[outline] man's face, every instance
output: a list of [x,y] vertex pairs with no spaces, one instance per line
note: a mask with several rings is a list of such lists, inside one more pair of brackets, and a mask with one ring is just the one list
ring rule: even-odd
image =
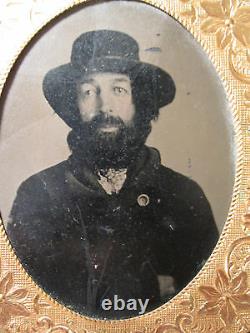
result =
[[149,123],[140,118],[133,102],[131,83],[129,76],[122,74],[105,72],[107,73],[94,73],[85,77],[81,81],[77,83],[77,105],[79,110],[81,121],[78,128],[74,131],[69,143],[71,150],[75,152],[75,156],[87,156],[89,162],[94,162],[96,168],[103,169],[112,167],[119,168],[127,167],[131,163],[146,140],[151,128]]
[[77,86],[77,101],[81,119],[82,119],[83,123],[92,124],[92,121],[96,132],[101,135],[116,136],[122,126],[129,127],[132,125],[135,112],[135,107],[133,103],[131,83],[130,79],[126,74],[110,73],[95,73],[89,75],[79,82]]

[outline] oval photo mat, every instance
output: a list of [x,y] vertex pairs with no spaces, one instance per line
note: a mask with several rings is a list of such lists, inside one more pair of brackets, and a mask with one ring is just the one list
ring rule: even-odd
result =
[[[195,278],[191,284],[190,284],[188,289],[185,289],[185,291],[180,293],[174,300],[169,302],[167,305],[162,307],[151,313],[140,318],[135,318],[125,321],[116,322],[115,326],[111,325],[109,326],[109,322],[104,322],[98,321],[98,328],[93,320],[93,319],[88,318],[80,320],[80,316],[75,315],[75,313],[67,311],[64,307],[64,309],[56,303],[52,301],[52,302],[48,300],[44,293],[37,293],[37,289],[29,278],[27,282],[27,275],[23,273],[22,269],[18,265],[18,267],[13,268],[13,257],[11,257],[8,251],[6,252],[6,244],[7,243],[3,242],[3,251],[8,254],[4,255],[4,262],[2,270],[3,270],[3,274],[11,269],[11,271],[4,279],[4,283],[8,283],[10,289],[16,288],[10,285],[12,284],[11,277],[11,273],[14,275],[14,280],[20,288],[25,286],[26,291],[19,291],[17,297],[13,300],[14,304],[20,306],[18,316],[11,312],[10,307],[9,310],[7,305],[6,308],[6,312],[5,319],[6,323],[3,322],[6,327],[11,327],[11,319],[14,319],[16,325],[23,325],[23,320],[29,327],[35,327],[35,325],[41,326],[42,325],[50,327],[59,328],[61,323],[65,324],[65,328],[60,329],[68,329],[77,330],[85,328],[90,328],[88,329],[93,330],[93,324],[96,331],[101,330],[103,326],[106,329],[110,328],[110,331],[117,329],[118,327],[122,330],[127,331],[131,331],[130,324],[133,328],[136,320],[137,325],[138,329],[146,325],[148,330],[155,328],[155,330],[161,330],[169,328],[174,328],[178,329],[180,322],[175,320],[174,318],[182,318],[183,321],[185,318],[189,318],[194,323],[186,323],[191,325],[195,324],[195,320],[197,320],[197,324],[201,330],[202,325],[206,325],[206,318],[208,318],[204,316],[205,311],[209,311],[209,305],[203,310],[204,314],[200,310],[206,303],[206,301],[210,301],[203,296],[207,294],[206,290],[210,288],[205,289],[207,285],[215,285],[214,289],[218,289],[218,285],[220,282],[226,284],[233,281],[233,278],[236,277],[242,280],[242,284],[245,278],[245,274],[240,270],[244,271],[243,262],[243,258],[245,253],[242,254],[242,265],[240,264],[238,268],[233,265],[228,265],[234,261],[237,255],[236,250],[239,251],[240,246],[242,242],[242,248],[246,250],[246,241],[243,237],[244,235],[242,232],[242,240],[237,240],[236,248],[233,247],[233,245],[231,247],[228,245],[233,244],[234,239],[240,238],[240,234],[241,230],[238,226],[241,221],[243,216],[245,212],[245,206],[246,202],[242,198],[246,199],[246,193],[244,198],[244,192],[240,192],[242,196],[240,199],[242,200],[241,205],[237,206],[240,210],[234,214],[234,218],[231,220],[230,218],[232,214],[234,208],[237,193],[240,193],[236,190],[239,190],[239,178],[240,174],[239,167],[237,172],[236,170],[236,174],[235,180],[233,174],[234,170],[235,157],[233,151],[236,146],[239,139],[239,130],[237,120],[237,116],[238,115],[234,114],[234,127],[236,134],[236,139],[234,145],[232,142],[232,137],[233,137],[232,133],[231,116],[233,112],[231,111],[233,107],[231,102],[230,106],[228,99],[231,100],[232,94],[228,93],[226,98],[225,92],[224,94],[224,89],[215,71],[208,60],[207,60],[204,52],[199,50],[203,55],[204,59],[204,63],[201,64],[199,68],[200,71],[208,72],[208,79],[206,83],[207,95],[205,93],[205,100],[209,96],[214,95],[218,89],[222,89],[219,94],[218,91],[216,96],[219,100],[213,110],[217,108],[218,112],[214,117],[209,113],[209,109],[207,110],[208,122],[210,125],[219,126],[215,128],[222,131],[224,134],[225,145],[226,143],[228,147],[224,147],[224,145],[221,145],[222,149],[225,148],[225,152],[224,153],[225,157],[225,161],[223,165],[222,170],[224,167],[224,175],[220,168],[215,168],[215,171],[218,170],[219,175],[221,171],[221,176],[217,177],[220,179],[223,179],[223,176],[227,175],[230,177],[227,177],[228,183],[225,187],[224,193],[218,195],[222,198],[224,196],[226,204],[225,202],[224,212],[222,208],[221,216],[217,213],[220,218],[220,224],[219,228],[222,229],[225,219],[231,198],[233,198],[233,203],[231,206],[231,212],[229,215],[228,223],[228,227],[224,229],[224,234],[226,234],[217,249],[214,254],[209,261],[210,262],[203,270],[203,274],[198,276],[200,278]],[[159,51],[156,46],[151,46],[152,45],[157,45],[157,43],[147,43],[148,41],[141,41],[141,45],[139,42],[140,50],[143,50],[147,51],[141,54],[140,59],[149,63],[153,63],[161,67],[166,66],[165,70],[167,69],[176,80],[177,92],[176,97],[177,103],[174,107],[174,103],[166,107],[170,110],[166,111],[161,111],[158,122],[153,127],[152,133],[154,133],[149,139],[148,144],[157,148],[163,156],[162,160],[164,165],[168,166],[176,170],[197,181],[201,186],[199,179],[202,179],[202,175],[197,175],[197,169],[199,171],[201,166],[200,165],[199,158],[202,157],[202,149],[198,150],[198,154],[196,151],[196,155],[192,150],[191,154],[188,149],[189,147],[190,151],[193,145],[193,143],[198,139],[195,137],[188,141],[188,136],[187,133],[191,131],[194,125],[196,130],[198,127],[200,132],[204,133],[204,128],[206,131],[206,126],[198,119],[196,124],[193,125],[194,120],[187,122],[183,125],[183,117],[185,117],[185,113],[183,111],[181,118],[182,121],[177,121],[173,116],[175,109],[177,114],[181,108],[181,101],[179,98],[179,105],[178,102],[178,88],[179,86],[179,94],[182,93],[182,98],[185,93],[185,104],[184,102],[185,107],[189,106],[191,111],[193,105],[196,111],[193,117],[194,119],[197,114],[201,117],[197,111],[202,101],[197,102],[198,106],[194,104],[195,96],[193,101],[189,101],[186,96],[191,96],[196,93],[194,89],[201,86],[195,82],[192,87],[191,83],[188,88],[192,89],[187,89],[181,78],[178,79],[178,68],[177,64],[175,69],[172,65],[172,68],[169,63],[167,63],[168,59],[163,56],[165,56],[164,51],[160,50],[163,53],[162,58],[163,60],[155,58],[155,53],[159,54]],[[59,128],[59,132],[60,132],[56,138],[55,142],[53,142],[52,146],[58,142],[66,141],[66,135],[69,128],[63,128],[62,121],[58,120],[58,121],[54,119],[55,117],[49,109],[48,105],[42,104],[46,102],[39,101],[40,104],[38,108],[40,112],[40,115],[37,120],[36,118],[32,119],[34,125],[29,127],[34,127],[33,131],[37,134],[37,128],[41,131],[40,137],[43,138],[46,127],[46,135],[47,133],[47,129],[51,126],[51,133],[55,134],[55,127]],[[219,49],[219,48],[215,46],[215,41],[213,36],[208,35],[207,37],[203,36],[202,42],[203,46],[206,50],[216,66],[219,73],[223,80],[228,91],[232,90],[233,84],[238,87],[239,83],[235,80],[233,80],[230,73],[226,72],[224,68],[220,68],[218,65],[220,63],[219,60],[226,56],[220,52],[224,52]],[[67,159],[68,150],[67,152],[66,147],[62,154],[61,150],[53,161],[56,150],[60,150],[59,144],[54,151],[55,152],[51,152],[50,160],[45,160],[45,165],[39,165],[39,161],[41,157],[41,151],[42,149],[46,150],[46,148],[40,148],[40,150],[36,151],[37,156],[35,157],[33,162],[29,162],[25,157],[25,170],[27,169],[27,165],[29,165],[29,172],[26,174],[21,172],[18,176],[19,180],[15,180],[16,182],[24,180],[29,176],[45,168],[49,165],[53,165],[58,162],[62,160],[66,157]],[[16,127],[14,127],[13,122],[13,116],[10,115],[10,119],[4,115],[8,113],[5,110],[5,114],[3,114],[2,124],[7,123],[5,124],[12,123],[13,128],[7,127],[6,132],[2,132],[3,138],[6,134],[6,138],[10,140],[12,139],[14,140],[12,144],[15,142],[15,135],[16,128],[24,128],[23,130],[24,134],[20,133],[22,139],[28,132],[29,128],[25,128],[24,124],[23,126],[21,121],[25,122],[25,119],[29,119],[31,116],[31,114],[27,115],[21,119],[17,121]],[[92,6],[97,8],[99,6],[101,13],[99,11],[99,15],[103,14],[103,9],[100,8],[103,6],[108,6],[112,5],[117,4],[117,6],[124,6],[124,8],[128,6],[140,8],[145,7],[145,11],[151,12],[152,10],[158,12],[152,7],[143,5],[143,4],[135,2],[130,2],[129,4],[125,2],[119,2],[113,1],[115,2],[109,2],[101,4],[90,5],[85,7],[85,5],[82,10],[83,12],[91,9]],[[57,57],[50,61],[52,65],[48,64],[48,70],[52,68],[62,64],[68,62],[69,56],[71,49],[72,42],[74,40],[71,35],[68,39],[72,41],[69,42],[69,46],[67,51],[68,53],[63,60],[58,61]],[[213,158],[217,160],[218,156],[221,156],[221,152],[218,148],[219,151],[215,153],[212,151],[209,152],[209,148],[211,144],[214,145],[218,141],[207,134],[206,143],[207,144],[206,148],[206,152],[211,154],[212,158],[207,158],[208,162]],[[221,311],[217,313],[219,314],[215,314],[217,320],[215,324],[218,329],[220,329],[220,324],[222,328],[226,325],[233,325],[225,319],[227,313]],[[159,11],[157,15],[161,16],[165,19],[172,23],[173,26],[176,25],[176,30],[180,29],[180,30],[184,29],[172,19],[167,17],[166,15]],[[198,36],[198,34],[200,27],[198,26],[199,18],[198,16],[196,26],[195,25],[191,31],[200,42],[202,40]],[[128,31],[125,30],[126,24],[124,23],[125,28],[120,30],[127,33],[128,33],[134,37],[138,42],[140,33],[135,34],[135,32],[127,28]],[[172,14],[172,16],[178,18],[181,23],[185,26],[190,22],[187,21],[183,21],[182,16],[177,16],[178,11],[174,14],[168,7],[168,12]],[[176,161],[176,155],[175,151],[171,150],[171,146],[175,147],[178,153],[178,156],[185,154],[186,151],[188,155],[184,157],[182,161]],[[193,46],[194,50],[197,45],[193,40],[189,33],[186,33],[185,37],[183,37],[184,40],[189,38],[189,43]],[[164,152],[165,145],[161,145],[161,139],[163,134],[165,134],[167,139],[166,141],[168,145]],[[206,181],[207,180],[203,180],[202,187],[208,198],[209,196],[209,191],[208,188],[205,192],[205,187],[209,185],[206,185]],[[182,137],[187,138],[187,146],[183,148],[183,144],[178,146],[178,141],[184,141]],[[22,75],[22,64],[28,61],[26,57],[22,62],[21,66],[18,69],[18,75]],[[189,49],[189,45],[185,45],[185,41],[182,44],[180,40],[179,45],[180,50],[184,45],[186,51]],[[170,133],[166,135],[165,122],[167,128],[167,124],[171,123],[170,129]],[[163,112],[166,114],[168,114],[164,120],[164,122],[160,123],[160,118]],[[191,78],[190,73],[192,69],[191,68],[189,72],[185,72],[185,65],[181,69],[187,76]],[[241,160],[241,151],[238,145],[238,165]],[[36,42],[28,52],[29,57],[31,52],[40,42]],[[44,107],[49,111],[46,117],[42,115]],[[174,125],[177,126],[178,130],[180,129],[180,133],[179,131],[177,136],[176,134],[176,129],[171,132],[171,128],[174,128]],[[232,186],[234,179],[236,184],[235,187],[234,194],[232,197]],[[100,24],[95,28],[101,29],[105,28],[105,24]],[[39,58],[39,65],[37,68],[42,71],[42,62]],[[234,104],[237,106],[238,102],[240,105],[240,99],[234,99]],[[48,30],[43,36],[38,39],[46,39],[46,35],[50,32]],[[70,324],[66,326],[65,319],[65,314],[67,314],[67,320]],[[57,24],[52,27],[52,30],[60,25],[60,19]],[[174,43],[174,36],[170,35],[170,42]],[[55,310],[58,313],[59,317],[54,317],[53,314]],[[12,85],[15,85],[15,81],[18,81],[18,76],[17,74],[16,79],[13,80]],[[115,29],[115,23],[112,23],[110,28]],[[76,10],[72,15],[77,15],[80,11]],[[231,48],[226,51],[229,57],[230,55]],[[152,35],[157,35],[159,32],[152,31]],[[193,317],[195,313],[199,314],[197,319]],[[43,71],[40,75],[40,83],[42,75],[47,71]],[[216,75],[216,80],[212,83],[210,83],[210,79],[212,81]],[[213,198],[214,202],[218,202],[218,198],[215,194],[216,200]],[[169,317],[170,313],[173,319],[170,323]],[[233,332],[235,328],[232,326],[230,326],[231,331]],[[37,95],[34,99],[33,103],[37,102]],[[244,226],[247,227],[246,221],[243,219]],[[179,4],[179,10],[183,9],[181,4]],[[141,16],[144,10],[139,9]],[[9,104],[8,103],[8,95],[7,97],[5,103]],[[55,123],[49,126],[49,122],[53,122]],[[201,123],[205,127],[199,128]],[[210,198],[214,197],[213,194],[214,193],[210,194]],[[25,147],[28,142],[24,140]],[[213,206],[211,202],[212,209],[217,210]],[[17,104],[17,103],[13,103],[12,108]],[[183,137],[181,135],[185,129],[186,133],[184,132]],[[30,151],[35,151],[33,146]],[[45,315],[49,316],[45,318],[41,319]],[[75,36],[76,37],[80,34],[77,32]],[[17,83],[16,89],[20,88]],[[147,18],[144,20],[151,20],[151,18]],[[48,138],[48,142],[49,142],[52,136]],[[210,45],[209,50],[206,44]],[[5,159],[7,160],[8,155],[7,153]],[[61,45],[62,49],[66,45]],[[6,222],[6,217],[2,219]],[[216,274],[214,274],[215,269],[217,269]],[[51,309],[50,304],[54,304]],[[179,313],[181,317],[176,317]],[[33,82],[35,85],[36,77]],[[167,43],[162,43],[161,46],[164,45]],[[240,92],[240,89],[234,91]],[[11,106],[11,97],[9,102]],[[42,153],[45,155],[46,152],[43,151]],[[204,70],[207,65],[208,69]],[[30,86],[35,87],[32,83]],[[1,151],[1,156],[4,156],[2,152]],[[11,91],[7,94],[11,95]],[[196,95],[200,96],[200,92]],[[25,100],[23,103],[25,108]],[[240,111],[236,114],[240,115]],[[64,132],[64,136],[60,134]],[[70,15],[66,18],[70,18],[71,14]],[[236,107],[235,109],[240,110],[240,109]],[[202,171],[205,168],[202,166]],[[172,111],[172,115],[170,116],[171,111]],[[36,127],[37,123],[40,124]],[[7,140],[3,143],[6,144]],[[190,59],[194,59],[191,56]],[[229,79],[227,76],[225,75],[229,75]],[[38,86],[37,90],[38,92],[39,88]],[[212,143],[211,140],[215,140]],[[209,164],[213,166],[213,163]],[[0,188],[3,188],[2,184]],[[226,252],[225,249],[229,249]],[[118,15],[114,16],[117,18]],[[15,163],[16,164],[20,165],[19,163]],[[225,251],[226,253],[226,259],[225,256]],[[244,311],[243,314],[241,313],[244,317]],[[160,21],[156,20],[158,24],[158,22]],[[221,113],[221,108],[223,110]],[[192,158],[190,158],[190,153]],[[248,230],[244,229],[246,232]],[[199,289],[199,284],[201,286]],[[220,118],[220,121],[217,119]],[[8,151],[8,148],[5,150]],[[7,188],[7,185],[4,186]],[[190,313],[187,312],[190,310]],[[232,61],[235,59],[231,59]],[[195,60],[194,63],[196,65]],[[212,86],[216,86],[216,88]],[[162,127],[160,126],[162,123]],[[10,142],[12,141],[8,141],[8,143]],[[227,169],[228,167],[228,171],[226,171]],[[14,191],[12,188],[12,192]],[[210,192],[212,192],[211,188]],[[205,286],[203,289],[203,285]],[[11,294],[11,292],[7,291]],[[57,319],[56,321],[53,319]],[[197,29],[197,31],[194,30]],[[150,46],[152,47],[146,47]],[[173,53],[172,56],[173,59]],[[156,62],[159,61],[159,63]],[[27,58],[27,53],[26,56]],[[19,101],[20,103],[20,98]],[[1,201],[2,203],[2,198]],[[229,224],[230,221],[230,226]],[[230,266],[230,271],[229,269]],[[174,312],[174,317],[173,315]],[[37,319],[37,324],[36,322]],[[19,326],[14,326],[17,327]]]

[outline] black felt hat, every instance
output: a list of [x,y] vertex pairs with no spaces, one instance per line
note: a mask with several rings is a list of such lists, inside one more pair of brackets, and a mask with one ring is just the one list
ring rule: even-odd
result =
[[140,81],[140,89],[149,88],[158,109],[172,102],[175,95],[175,85],[171,76],[166,72],[160,68],[151,64],[141,62],[139,58],[139,49],[138,44],[133,38],[126,34],[121,32],[108,30],[98,30],[84,33],[75,40],[73,44],[70,63],[54,68],[47,73],[43,81],[43,92],[48,102],[55,111],[69,126],[73,128],[79,124],[79,114],[76,107],[76,82],[89,73],[102,72],[109,72],[120,73],[129,75],[132,82]]

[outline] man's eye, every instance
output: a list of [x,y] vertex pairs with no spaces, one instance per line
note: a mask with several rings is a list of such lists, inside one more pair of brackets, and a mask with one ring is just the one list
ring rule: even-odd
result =
[[82,85],[81,83],[80,89],[80,93],[83,99],[84,98],[85,98],[93,96],[93,97],[97,94],[97,90],[95,86],[91,84],[87,83],[83,83]]
[[128,93],[127,89],[126,89],[122,87],[114,87],[114,91],[116,95],[124,95],[128,94]]
[[95,96],[96,94],[96,93],[95,89],[86,89],[88,90],[83,90],[83,94],[84,98],[86,96]]

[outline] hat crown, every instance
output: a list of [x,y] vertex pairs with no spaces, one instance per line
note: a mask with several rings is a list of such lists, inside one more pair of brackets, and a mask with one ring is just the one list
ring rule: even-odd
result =
[[121,58],[129,60],[139,61],[139,50],[138,43],[131,37],[124,33],[116,31],[106,30],[99,30],[85,33],[79,36],[75,41],[72,48],[71,62],[74,66],[81,67],[88,67],[88,64],[96,58]]

